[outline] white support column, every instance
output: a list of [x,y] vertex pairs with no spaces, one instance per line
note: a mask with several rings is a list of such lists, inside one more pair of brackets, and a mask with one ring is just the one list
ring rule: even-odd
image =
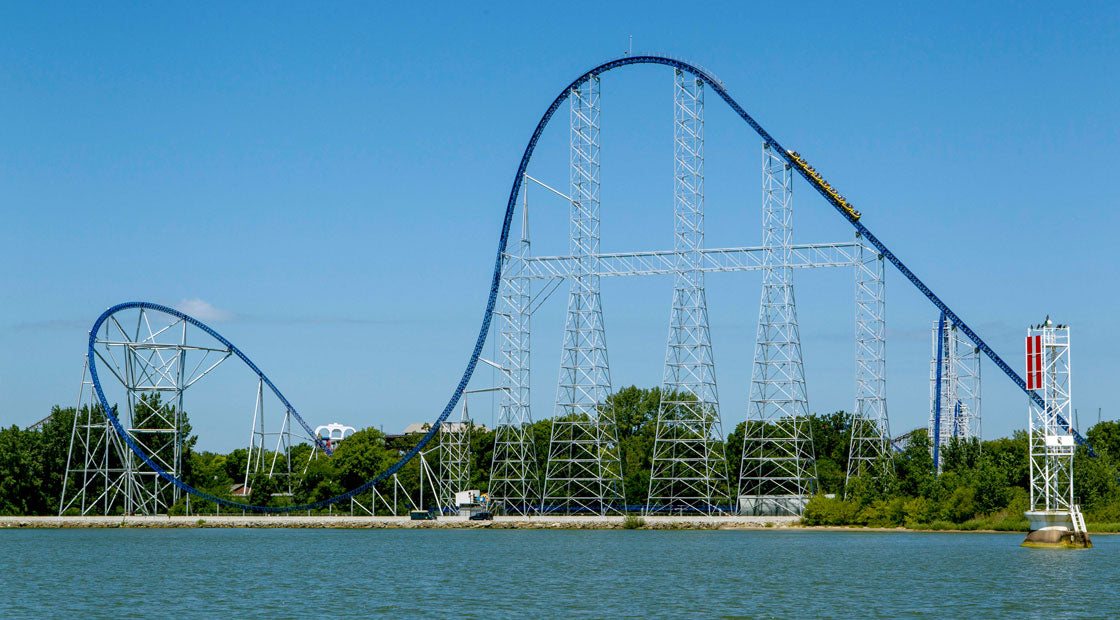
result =
[[1055,326],[1045,325],[1028,331],[1028,344],[1041,344],[1041,350],[1031,350],[1028,356],[1041,361],[1041,368],[1028,368],[1028,373],[1034,372],[1042,378],[1038,388],[1046,405],[1044,409],[1029,399],[1029,416],[1031,477],[1030,496],[1031,511],[1068,511],[1073,503],[1073,458],[1075,447],[1072,431],[1068,421],[1072,419],[1070,374],[1069,327]]
[[943,327],[940,320],[933,325],[932,332],[930,386],[930,415],[927,427],[936,469],[939,474],[943,468],[943,457],[946,448],[955,442],[968,442],[981,439],[981,393],[980,350],[967,340],[953,322],[945,317]]
[[526,262],[531,253],[528,206],[528,184],[523,184],[522,236],[515,254],[504,255],[498,314],[502,372],[500,378],[502,388],[492,461],[489,493],[492,500],[504,503],[507,512],[524,515],[531,514],[540,500],[536,450],[532,430],[530,394],[531,279],[527,277]]
[[878,461],[884,465],[877,475],[890,473],[890,463],[884,458],[890,455],[891,441],[886,400],[885,352],[886,346],[885,312],[885,274],[883,257],[872,249],[864,247],[857,232],[858,256],[855,267],[855,370],[856,396],[852,419],[846,485],[854,477],[868,471]]
[[441,425],[439,435],[439,450],[441,487],[440,492],[440,504],[446,510],[453,511],[458,508],[455,499],[455,494],[468,489],[470,478],[470,431],[473,424],[469,417],[467,403],[467,394],[464,394],[460,418],[457,423],[446,423]]
[[793,270],[790,265],[792,238],[792,172],[790,166],[766,144],[763,148],[764,177],[763,236],[763,282],[749,407],[745,431],[739,494],[740,511],[749,514],[800,514],[815,488],[815,471],[806,387],[793,283]]
[[571,279],[555,416],[553,420],[546,474],[544,505],[568,512],[592,512],[601,514],[617,509],[623,502],[621,467],[613,412],[605,408],[611,387],[599,286],[599,200],[600,196],[599,157],[599,77],[594,76],[570,90],[569,97],[571,112],[571,168],[570,248],[576,271]]
[[1028,390],[1034,390],[1041,394],[1043,406],[1028,398],[1030,477],[1030,507],[1026,513],[1030,529],[1023,546],[1070,547],[1092,547],[1079,507],[1075,502],[1073,469],[1076,446],[1072,421],[1072,395],[1069,326],[1055,326],[1047,316],[1046,321],[1027,330],[1026,349],[1026,382]]
[[713,355],[709,330],[702,254],[704,234],[704,87],[700,79],[676,70],[674,85],[674,223],[675,281],[664,373],[653,454],[648,504],[649,510],[657,512],[684,512],[710,514],[719,510],[718,504],[727,501],[726,476]]

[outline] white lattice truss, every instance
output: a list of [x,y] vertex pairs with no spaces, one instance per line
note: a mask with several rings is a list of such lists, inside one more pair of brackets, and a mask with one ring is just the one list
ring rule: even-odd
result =
[[556,410],[552,425],[545,481],[544,503],[547,510],[604,513],[620,509],[623,503],[622,474],[613,411],[603,406],[611,391],[611,385],[598,277],[600,183],[599,78],[593,77],[570,91],[571,117],[570,145],[571,163],[570,245],[575,271],[569,281],[568,307],[557,391]]
[[886,369],[885,358],[886,336],[884,259],[878,253],[861,245],[858,250],[854,269],[855,277],[855,347],[856,393],[852,422],[846,482],[864,473],[883,475],[894,471],[890,459],[890,432],[886,401]]
[[1046,406],[1041,408],[1032,400],[1028,400],[1030,448],[1030,503],[1032,511],[1070,511],[1074,504],[1073,467],[1075,444],[1069,422],[1072,418],[1070,368],[1070,339],[1068,326],[1056,327],[1045,325],[1027,330],[1027,337],[1041,336],[1042,352],[1042,387],[1039,391]]
[[674,92],[674,247],[676,259],[670,324],[654,447],[647,505],[650,511],[681,511],[711,513],[726,501],[726,470],[713,355],[709,328],[701,250],[704,242],[704,88],[700,80],[677,69]]
[[[102,332],[95,335],[94,352],[105,375],[103,383],[114,377],[124,389],[124,403],[117,415],[128,434],[138,447],[173,478],[182,475],[183,416],[184,392],[231,356],[230,349],[195,345],[188,342],[188,325],[184,320],[140,309],[135,316],[135,322],[121,323],[125,316],[112,315],[104,324]],[[106,515],[117,508],[125,513],[155,514],[164,513],[180,499],[181,490],[144,463],[128,448],[102,411],[86,377],[88,366],[87,359],[69,449],[59,514],[75,509],[82,514],[98,512]]]
[[[951,321],[946,321],[942,331],[940,321],[935,321],[932,328],[930,378],[930,414],[927,428],[938,472],[943,469],[943,455],[946,447],[955,442],[965,442],[981,438],[981,395],[980,350],[965,338]],[[940,370],[940,394],[938,394],[938,379]],[[939,370],[938,365],[939,350],[941,355]]]
[[[856,475],[888,452],[889,436],[885,395],[885,291],[883,258],[857,240],[848,243],[792,244],[792,173],[783,160],[764,146],[764,233],[762,246],[708,249],[703,246],[703,89],[693,78],[677,74],[674,84],[674,250],[599,253],[599,82],[596,77],[571,90],[570,192],[564,193],[526,174],[522,192],[522,236],[504,256],[498,308],[501,390],[489,495],[519,514],[539,510],[606,513],[622,505],[621,466],[613,412],[606,405],[611,386],[599,286],[601,277],[672,275],[675,283],[648,502],[652,509],[713,513],[738,484],[739,496],[773,497],[786,512],[798,512],[816,483],[793,286],[793,269],[850,266],[855,272],[856,392],[849,476]],[[721,446],[722,434],[705,296],[705,273],[763,271],[763,293],[740,480],[729,480]],[[547,453],[543,490],[539,487],[530,408],[530,317],[566,280],[570,286],[556,403]],[[564,199],[570,210],[570,255],[532,257],[529,231],[529,181]],[[545,281],[534,293],[533,280]]]

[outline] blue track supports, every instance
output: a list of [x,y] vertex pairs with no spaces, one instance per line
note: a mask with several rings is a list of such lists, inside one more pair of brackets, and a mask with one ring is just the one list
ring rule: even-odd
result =
[[937,350],[935,374],[935,390],[933,412],[932,452],[934,467],[938,474],[941,470],[940,458],[941,430],[942,385],[944,372],[945,336],[946,319],[945,314],[941,313],[938,324],[938,328],[936,336],[937,342]]

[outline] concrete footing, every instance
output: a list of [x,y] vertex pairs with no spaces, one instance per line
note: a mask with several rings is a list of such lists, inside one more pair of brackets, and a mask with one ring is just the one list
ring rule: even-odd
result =
[[1059,548],[1082,549],[1092,548],[1092,544],[1087,533],[1075,531],[1072,515],[1068,512],[1056,511],[1027,511],[1026,515],[1030,524],[1030,531],[1021,546],[1037,548]]
[[809,498],[789,495],[776,496],[758,495],[740,495],[739,500],[739,514],[754,516],[798,516],[802,514]]

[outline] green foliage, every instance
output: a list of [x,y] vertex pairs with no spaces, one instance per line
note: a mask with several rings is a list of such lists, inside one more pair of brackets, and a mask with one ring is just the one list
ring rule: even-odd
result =
[[250,491],[248,500],[250,504],[258,506],[269,506],[273,505],[273,495],[281,491],[277,477],[269,476],[267,472],[259,472],[250,477]]
[[340,494],[345,491],[339,480],[337,462],[321,454],[317,454],[315,458],[308,462],[305,470],[299,478],[293,489],[296,503],[301,504],[318,502]]
[[656,435],[656,420],[661,398],[661,388],[640,389],[634,385],[620,390],[608,398],[607,408],[612,408],[616,420],[625,496],[630,503],[644,502],[649,492],[653,447]]
[[847,464],[850,447],[850,415],[843,411],[838,411],[830,414],[810,416],[810,428],[816,462],[816,473],[820,492],[826,493],[843,494],[847,471]]
[[338,474],[338,479],[344,489],[350,489],[358,486],[373,478],[393,462],[392,456],[386,447],[384,434],[380,430],[371,427],[356,432],[340,443],[331,458],[335,463]]
[[1120,421],[1102,421],[1088,430],[1086,436],[1097,452],[1103,456],[1108,457],[1111,462],[1115,463],[1120,462]]
[[974,518],[978,512],[975,500],[976,490],[969,486],[959,486],[952,491],[950,495],[942,504],[941,514],[944,519],[956,523],[960,523]]
[[857,519],[859,523],[873,527],[897,527],[905,523],[905,502],[903,498],[896,497],[889,499],[878,499],[863,507],[859,512]]
[[[872,465],[865,474],[846,480],[851,416],[842,411],[810,417],[818,491],[808,504],[803,520],[806,524],[890,527],[1024,530],[1029,472],[1026,431],[1016,431],[1012,437],[979,442],[953,442],[941,450],[942,475],[934,471],[929,438],[923,429],[913,433],[906,449]],[[420,440],[420,435],[388,437],[371,427],[351,435],[330,458],[303,444],[293,446],[287,456],[294,467],[290,498],[286,479],[258,475],[249,480],[250,502],[265,505],[317,502],[361,485],[385,469]],[[87,416],[94,422],[105,419],[99,409],[53,408],[51,419],[35,432],[16,427],[0,428],[0,514],[57,514],[74,416]],[[616,419],[625,495],[629,504],[646,501],[661,389],[629,386],[612,395],[607,404]],[[1106,421],[1087,431],[1100,457],[1092,459],[1082,448],[1075,454],[1075,489],[1088,521],[1101,529],[1120,522],[1120,422]],[[195,450],[188,417],[153,393],[140,399],[150,413],[138,415],[138,427],[164,428],[158,416],[180,416],[188,434],[183,443],[183,477],[189,484],[218,497],[231,498],[231,488],[245,481],[248,453],[243,447],[224,454]],[[470,435],[471,487],[485,489],[493,456],[494,432],[474,428]],[[741,422],[727,434],[723,450],[727,460],[729,489],[733,493],[739,479],[745,424]],[[419,496],[420,472],[418,458],[399,470],[398,511],[406,509]],[[542,483],[545,475],[552,420],[535,421],[531,428]],[[174,448],[158,431],[145,440],[161,455]],[[211,502],[192,499],[191,512],[204,513],[215,509]],[[382,497],[391,502],[394,485],[390,479],[377,485]],[[434,505],[434,492],[425,481],[425,505]],[[186,513],[186,499],[171,508],[172,513]],[[892,476],[872,475],[881,471],[894,471]],[[368,505],[369,494],[359,500]],[[378,512],[387,510],[379,501]]]
[[816,495],[809,500],[802,517],[802,522],[807,525],[830,526],[856,524],[860,506],[839,498]]
[[40,491],[44,472],[39,457],[34,433],[22,430],[14,425],[8,428],[0,429],[0,515],[19,515],[42,514],[45,510],[44,499]]
[[636,515],[626,515],[623,520],[622,527],[625,529],[638,529],[644,527],[646,523],[643,518]]

